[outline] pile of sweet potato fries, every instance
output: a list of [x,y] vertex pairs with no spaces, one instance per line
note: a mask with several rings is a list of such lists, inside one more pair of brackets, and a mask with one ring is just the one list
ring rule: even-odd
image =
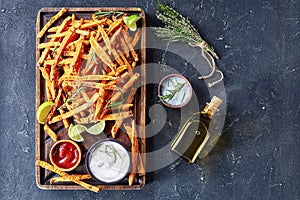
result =
[[[123,18],[126,14],[120,16],[102,17],[98,18],[96,15],[92,15],[90,19],[77,19],[73,13],[71,16],[61,17],[67,12],[67,8],[63,8],[54,16],[47,23],[37,35],[38,39],[44,38],[45,43],[39,43],[37,47],[40,55],[37,64],[45,81],[46,100],[54,103],[48,116],[44,129],[55,142],[58,139],[48,125],[61,121],[67,129],[73,121],[78,124],[87,124],[94,123],[101,120],[107,120],[114,121],[114,125],[111,130],[111,135],[114,138],[121,127],[125,119],[129,118],[133,115],[130,109],[133,105],[134,97],[137,89],[133,86],[140,79],[140,74],[133,71],[139,60],[139,55],[134,49],[140,40],[141,31],[137,30],[134,34],[129,34],[128,27],[123,23]],[[125,122],[124,127],[132,143],[132,171],[129,176],[129,186],[133,183],[137,167],[140,174],[144,175],[144,171],[142,161],[140,157],[136,129],[133,119],[131,127]],[[53,166],[43,161],[38,160],[37,165],[57,173],[62,176],[50,182],[63,181],[72,181],[88,189],[98,192],[100,188],[83,182],[80,180],[91,178],[89,175],[72,176],[60,171]],[[57,25],[58,20],[62,22]]]

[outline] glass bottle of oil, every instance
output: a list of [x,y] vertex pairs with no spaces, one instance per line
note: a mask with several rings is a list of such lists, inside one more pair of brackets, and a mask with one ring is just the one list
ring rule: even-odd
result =
[[202,158],[206,156],[211,151],[218,139],[221,133],[216,133],[210,130],[214,129],[209,127],[214,125],[212,123],[212,118],[215,113],[222,102],[221,98],[214,96],[211,101],[211,102],[206,105],[204,109],[200,112],[194,113],[190,116],[180,129],[173,140],[171,144],[171,150],[186,159],[191,163],[193,163],[197,157]]

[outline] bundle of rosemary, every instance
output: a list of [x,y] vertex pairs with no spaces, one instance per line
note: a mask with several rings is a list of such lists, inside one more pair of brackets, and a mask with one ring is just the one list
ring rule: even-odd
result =
[[202,50],[202,55],[206,60],[209,64],[212,70],[211,73],[205,76],[200,76],[199,79],[203,79],[211,77],[216,71],[221,75],[220,79],[212,83],[209,83],[208,87],[211,87],[219,82],[223,80],[223,73],[216,69],[214,58],[218,59],[218,55],[214,52],[214,48],[206,42],[195,28],[188,19],[184,17],[178,12],[169,6],[158,2],[157,5],[157,10],[156,15],[158,19],[162,21],[165,25],[165,27],[158,27],[154,28],[157,36],[163,39],[168,40],[172,42],[184,42],[188,43],[191,47],[200,47]]

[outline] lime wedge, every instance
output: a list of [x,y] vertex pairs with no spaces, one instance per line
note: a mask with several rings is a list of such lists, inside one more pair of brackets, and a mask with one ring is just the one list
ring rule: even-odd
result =
[[129,30],[134,32],[135,30],[136,32],[137,26],[135,22],[134,24],[133,24],[130,26],[128,26]]
[[69,135],[71,131],[72,133],[72,130],[74,127],[73,123],[72,125],[71,123],[68,130],[68,135]]
[[128,26],[129,30],[134,31],[138,28],[137,27],[136,23],[141,17],[137,15],[132,15],[128,17],[123,17],[123,19],[124,23]]
[[141,17],[137,15],[132,15],[127,18],[125,23],[130,26],[138,21]]
[[93,135],[97,135],[103,132],[103,131],[105,127],[105,121],[101,121],[97,123],[91,127],[87,129],[87,132]]
[[37,119],[39,123],[44,124],[45,124],[47,117],[51,109],[54,104],[53,102],[44,102],[43,105],[42,103],[38,109],[37,114]]
[[82,133],[86,131],[86,127],[82,125],[75,125],[71,124],[68,130],[68,134],[69,138],[73,140],[73,141],[80,142],[84,141],[84,139],[81,134]]

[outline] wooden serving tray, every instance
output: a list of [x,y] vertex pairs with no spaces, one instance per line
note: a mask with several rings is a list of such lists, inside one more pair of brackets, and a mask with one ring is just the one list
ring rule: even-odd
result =
[[[146,89],[145,84],[146,71],[145,67],[146,59],[146,20],[144,11],[140,8],[127,8],[107,7],[99,8],[67,8],[68,12],[63,16],[75,14],[77,18],[90,19],[92,14],[99,10],[104,11],[120,11],[132,14],[137,14],[142,17],[139,22],[142,29],[138,52],[140,56],[140,60],[138,64],[141,66],[139,72],[141,75],[139,80],[141,86],[135,95],[133,112],[135,120],[138,125],[137,130],[139,138],[139,145],[144,167],[146,163],[145,155],[146,151],[145,130]],[[37,185],[40,189],[55,190],[84,190],[86,189],[72,182],[68,183],[65,182],[50,184],[50,179],[57,175],[36,165],[36,181]],[[43,129],[43,126],[36,121],[36,160],[41,160],[50,163],[49,155],[50,149],[54,143],[45,133]],[[109,190],[137,190],[145,186],[146,176],[138,176],[137,174],[133,185],[129,187],[127,178],[117,184],[112,185],[102,184],[94,180],[86,180],[87,183]],[[85,167],[85,159],[87,151],[91,145],[95,143],[96,141],[107,137],[105,134],[96,135],[83,134],[85,141],[81,143],[78,143],[82,151],[82,160],[79,166],[68,174],[87,174],[87,171]],[[37,64],[36,69],[36,111],[41,103],[42,103],[46,100],[45,87],[45,82]],[[36,33],[38,33],[51,17],[55,15],[62,8],[42,8],[39,12],[37,16]],[[62,123],[59,122],[50,127],[58,134],[59,139],[68,139],[67,132]],[[130,149],[130,141],[125,132],[120,130],[116,138],[124,144]],[[107,123],[104,132],[108,134],[111,128],[112,124]],[[46,42],[44,37],[36,40],[36,45]],[[36,48],[36,61],[40,58],[41,51]],[[64,19],[59,19],[53,26],[61,22]]]

